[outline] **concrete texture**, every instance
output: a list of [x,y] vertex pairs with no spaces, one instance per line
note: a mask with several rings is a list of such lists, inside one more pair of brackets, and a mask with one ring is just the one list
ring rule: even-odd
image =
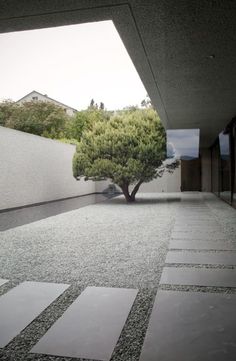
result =
[[165,361],[182,360],[195,361],[199,360],[204,361],[235,361],[235,329],[236,315],[234,311],[236,299],[236,295],[231,295],[194,292],[166,291],[158,291],[146,336],[141,356],[140,361],[154,361],[161,360]]
[[125,3],[121,0],[86,0],[60,1],[55,9],[53,2],[46,0],[44,2],[26,1],[21,2],[21,7],[15,0],[10,2],[2,2],[0,32],[49,27],[112,19],[121,36],[147,91],[159,113],[164,125],[168,128],[200,128],[202,137],[201,142],[204,147],[210,146],[220,132],[235,115],[235,93],[236,79],[233,70],[235,55],[236,27],[234,20],[236,11],[233,1],[226,4],[223,0],[213,2],[207,1],[202,4],[193,0],[177,2],[163,0],[146,2],[139,0],[129,0]]
[[201,268],[203,269],[198,268],[194,269],[195,268],[183,268],[169,267],[165,267],[163,270],[161,279],[160,284],[185,285],[203,286],[226,287],[236,287],[236,269],[211,269]]
[[95,183],[91,181],[85,182],[84,180],[76,181],[72,173],[72,160],[75,150],[75,146],[66,144],[60,142],[30,134],[2,127],[0,127],[0,189],[5,191],[0,193],[0,209],[4,209],[69,197],[81,195],[95,192]]
[[86,206],[92,204],[100,202],[112,198],[107,194],[90,194],[69,199],[57,201],[51,201],[53,202],[38,205],[9,210],[6,212],[0,212],[0,232],[9,229],[26,224],[27,224],[59,214],[63,213]]
[[132,306],[139,290],[131,289],[99,287],[87,287],[83,293],[78,297],[63,315],[55,324],[35,346],[30,352],[34,353],[63,356],[69,357],[109,361]]
[[[0,358],[4,361],[73,361],[68,358],[28,354],[32,348],[46,332],[59,318],[87,286],[133,288],[140,289],[110,361],[138,361],[143,343],[156,293],[158,288],[177,290],[181,288],[186,291],[212,292],[235,293],[233,289],[229,288],[175,285],[159,285],[160,280],[167,252],[172,230],[182,208],[190,213],[198,208],[204,209],[213,221],[211,225],[218,224],[220,231],[225,233],[230,240],[235,239],[235,210],[211,194],[203,194],[191,193],[155,194],[138,194],[137,203],[127,205],[122,196],[109,201],[95,204],[2,232],[0,240],[0,277],[10,281],[0,287],[0,295],[21,282],[26,280],[30,281],[66,283],[72,285],[62,295],[24,330],[6,347],[0,351]],[[214,268],[221,268],[217,264]],[[203,221],[193,222],[199,224]],[[194,265],[190,267],[200,267]]]
[[2,348],[5,346],[30,323],[47,307],[65,291],[70,285],[49,283],[42,282],[24,282],[9,291],[0,298],[0,322],[1,326],[0,331],[0,347]]
[[[94,182],[81,180],[76,181],[72,173],[72,159],[75,152],[75,146],[11,129],[0,127],[0,189],[4,189],[4,192],[0,192],[0,211],[6,209],[31,205],[43,202],[52,201],[89,194],[106,192],[111,195],[109,187],[111,180]],[[143,192],[178,192],[180,189],[180,167],[172,174],[165,172],[162,178],[155,179],[151,182],[143,184],[140,191]],[[39,208],[34,208],[29,216],[32,218],[38,214],[38,219],[43,218],[43,214],[53,214],[53,204]],[[7,217],[7,223],[0,213],[0,230],[6,229],[5,224],[9,224],[9,217]],[[20,220],[24,215],[25,212],[18,212],[17,216],[19,220],[18,224],[24,224]],[[70,208],[73,201],[68,202],[64,201],[64,207]],[[117,192],[121,192],[118,186],[114,186]],[[56,206],[55,214],[61,213],[57,211],[59,203]]]

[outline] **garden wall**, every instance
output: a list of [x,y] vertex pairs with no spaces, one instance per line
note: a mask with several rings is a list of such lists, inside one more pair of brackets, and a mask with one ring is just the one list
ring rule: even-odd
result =
[[72,158],[75,150],[75,146],[11,129],[0,127],[0,210],[59,199],[81,195],[95,192],[95,183],[91,181],[76,181],[72,174]]
[[[110,181],[92,182],[94,181],[75,180],[72,173],[72,160],[75,150],[75,146],[64,143],[11,129],[0,127],[0,210],[7,209],[72,197],[104,191],[109,192],[109,187]],[[140,192],[178,192],[180,189],[180,169],[176,169],[174,174],[165,173],[163,177],[144,184],[140,188]],[[119,187],[115,188],[119,191]]]

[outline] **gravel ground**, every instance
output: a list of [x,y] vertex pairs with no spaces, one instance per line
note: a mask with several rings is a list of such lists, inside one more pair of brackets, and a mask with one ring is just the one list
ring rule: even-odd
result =
[[[9,284],[3,285],[0,289],[0,294],[23,281],[40,281],[66,283],[72,285],[67,290],[9,344],[4,350],[0,350],[0,359],[15,361],[60,361],[64,360],[71,361],[76,359],[69,358],[35,355],[27,353],[33,346],[87,286],[97,286],[138,288],[139,292],[125,326],[113,354],[112,361],[138,361],[152,307],[158,287],[175,218],[180,208],[181,194],[147,194],[139,195],[136,203],[127,205],[121,196],[109,201],[89,206],[12,229],[0,233],[0,277],[10,280]],[[220,225],[230,239],[235,238],[235,219],[235,210],[212,195],[185,194],[182,198],[183,205],[203,205]],[[185,287],[183,289],[204,291],[208,288],[194,287]]]

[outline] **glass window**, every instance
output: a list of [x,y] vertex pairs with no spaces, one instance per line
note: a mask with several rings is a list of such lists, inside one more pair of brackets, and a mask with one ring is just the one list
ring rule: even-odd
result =
[[212,148],[212,167],[211,171],[212,175],[212,192],[218,195],[219,195],[220,189],[220,154],[219,145],[219,141],[217,138],[217,140]]
[[200,129],[174,129],[166,131],[167,135],[167,158],[175,158],[185,160],[190,160],[195,159],[199,157],[199,141]]
[[220,197],[227,201],[227,202],[231,203],[231,168],[230,147],[230,140],[229,133],[228,133],[223,132],[219,134],[220,157]]
[[233,181],[234,185],[233,190],[233,205],[236,209],[236,125],[235,123],[233,130],[233,143],[234,155],[233,159],[234,163],[233,167],[234,173]]

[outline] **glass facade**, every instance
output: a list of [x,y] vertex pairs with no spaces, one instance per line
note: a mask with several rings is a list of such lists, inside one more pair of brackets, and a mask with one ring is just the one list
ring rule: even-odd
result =
[[230,204],[236,207],[236,177],[235,173],[236,165],[236,124],[235,119],[227,126],[225,130],[220,133],[217,139],[211,149],[211,161],[212,167],[211,171],[212,177],[212,192],[214,193]]
[[233,154],[232,165],[233,165],[232,169],[233,177],[232,175],[233,189],[233,205],[236,209],[236,125],[235,123],[233,129],[233,133],[232,150],[233,150],[232,153]]

